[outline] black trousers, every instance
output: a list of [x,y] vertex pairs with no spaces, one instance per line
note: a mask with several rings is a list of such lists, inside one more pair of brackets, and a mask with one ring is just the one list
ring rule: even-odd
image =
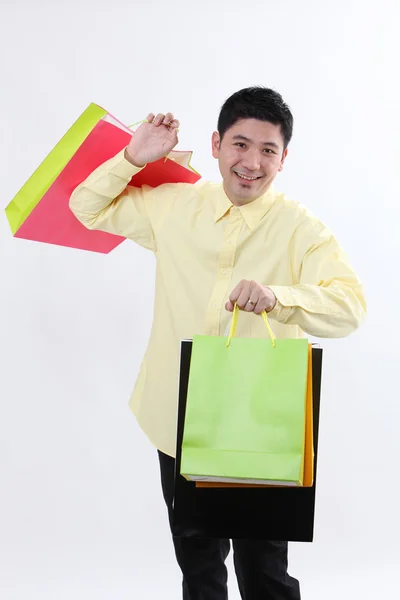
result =
[[[232,540],[234,552],[234,564],[241,596],[243,600],[300,600],[299,582],[288,575],[288,542],[244,539]],[[183,600],[227,600],[227,570],[225,562],[230,550],[230,540],[222,539],[180,538],[173,537],[177,561],[183,574]],[[164,497],[168,510],[170,523],[172,523],[172,505],[173,501],[175,460],[159,451],[162,488]]]

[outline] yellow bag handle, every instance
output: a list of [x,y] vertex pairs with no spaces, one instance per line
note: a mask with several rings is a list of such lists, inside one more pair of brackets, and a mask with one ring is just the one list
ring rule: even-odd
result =
[[[236,333],[239,314],[239,306],[235,303],[233,312],[232,321],[228,338],[226,345],[228,348],[233,337],[235,337]],[[265,310],[261,313],[261,317],[262,316],[268,331],[274,348],[276,347],[276,338],[273,332],[268,319],[267,313]]]
[[147,119],[143,119],[145,120],[142,120],[133,124],[129,125],[128,128],[130,129],[146,122],[147,122]]

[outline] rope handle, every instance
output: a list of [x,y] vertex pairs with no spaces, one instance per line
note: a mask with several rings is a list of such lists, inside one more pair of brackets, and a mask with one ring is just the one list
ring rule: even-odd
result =
[[[239,306],[235,302],[230,330],[227,342],[225,347],[229,347],[232,339],[236,336],[237,325],[239,316]],[[276,347],[276,338],[271,327],[266,311],[264,310],[261,314],[266,326],[274,348]]]

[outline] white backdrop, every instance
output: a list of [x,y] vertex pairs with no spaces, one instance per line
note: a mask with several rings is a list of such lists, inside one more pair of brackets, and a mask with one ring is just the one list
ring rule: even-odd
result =
[[[127,124],[144,119],[149,111],[173,111],[181,121],[180,149],[194,149],[193,165],[207,178],[219,180],[217,165],[211,158],[210,139],[222,101],[239,88],[257,83],[277,88],[293,109],[296,129],[284,171],[275,186],[306,205],[333,229],[365,284],[369,310],[368,322],[355,334],[344,340],[322,341],[325,348],[315,543],[290,545],[290,572],[301,579],[304,600],[395,598],[394,575],[399,563],[398,468],[400,444],[398,374],[399,303],[399,129],[398,29],[400,6],[396,0],[255,1],[229,0],[224,1],[98,0],[0,0],[0,147],[1,205],[2,209],[88,104],[95,101]],[[153,308],[154,259],[151,254],[127,241],[107,256],[13,239],[4,212],[0,216],[0,354],[0,597],[4,600],[128,600],[177,600],[180,596],[180,574],[176,566],[160,489],[156,452],[138,428],[127,404],[148,338]],[[239,599],[230,557],[230,599]]]

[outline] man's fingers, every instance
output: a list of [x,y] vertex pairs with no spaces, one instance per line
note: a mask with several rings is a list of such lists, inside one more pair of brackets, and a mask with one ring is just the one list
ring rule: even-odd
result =
[[165,116],[164,114],[160,113],[155,117],[153,125],[158,126],[162,124],[164,120]]
[[173,113],[169,112],[166,114],[162,113],[158,113],[156,117],[154,113],[149,113],[147,117],[147,121],[157,126],[164,125],[172,129],[178,129],[180,125],[179,120],[175,119]]
[[263,303],[262,305],[261,298],[256,304],[256,305],[252,307],[253,310],[255,314],[260,314],[263,312],[264,308]]
[[249,306],[251,311],[252,309],[253,311],[253,306],[248,304],[248,303],[250,296],[250,283],[246,281],[237,300],[238,307],[245,310],[249,310]]
[[[233,304],[237,303],[237,304],[240,309],[245,309],[246,306],[250,297],[251,285],[251,281],[242,280],[234,289],[230,295],[229,299]],[[248,305],[247,310],[251,307],[251,311],[254,308],[250,305]]]
[[230,301],[228,301],[225,306],[226,310],[230,312],[233,312],[234,308],[234,303],[233,303]]
[[231,302],[235,303],[239,297],[242,291],[245,281],[241,281],[234,289],[231,293],[229,299]]
[[276,303],[276,298],[272,291],[254,281],[242,280],[232,292],[226,305],[227,311],[232,311],[236,302],[238,307],[247,312],[253,312],[260,315],[264,310],[271,311]]
[[168,112],[165,116],[163,120],[163,124],[167,126],[171,125],[170,124],[174,119],[174,115],[170,112]]
[[172,129],[179,129],[180,125],[180,122],[176,119],[175,119],[171,121],[169,127]]

